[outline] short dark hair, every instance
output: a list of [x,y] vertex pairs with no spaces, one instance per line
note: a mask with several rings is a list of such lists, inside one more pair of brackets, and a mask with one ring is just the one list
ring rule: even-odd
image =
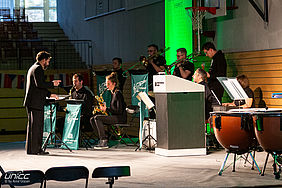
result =
[[183,53],[187,54],[187,50],[184,48],[180,48],[175,51]]
[[39,62],[44,59],[46,59],[46,60],[50,58],[51,58],[51,54],[45,51],[41,51],[37,54],[36,59],[36,61]]
[[203,80],[206,81],[207,79],[207,72],[203,69],[201,68],[199,68],[196,70]]
[[80,74],[77,73],[73,75],[74,80],[75,79],[76,79],[77,77],[80,82],[83,81],[83,76]]
[[122,59],[118,57],[114,57],[112,60],[112,61],[117,60],[120,65],[122,64]]
[[204,45],[203,43],[202,50],[207,50],[211,49],[216,50],[215,45],[211,42],[206,42]]
[[243,74],[242,75],[238,75],[236,78],[242,87],[242,88],[246,88],[249,87],[249,80],[247,76]]
[[150,48],[148,47],[154,47],[158,52],[158,46],[155,44],[151,44],[146,47]]

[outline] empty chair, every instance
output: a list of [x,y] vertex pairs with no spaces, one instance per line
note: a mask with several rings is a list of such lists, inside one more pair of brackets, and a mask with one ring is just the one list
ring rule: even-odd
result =
[[112,188],[112,187],[114,183],[114,179],[117,180],[118,178],[119,177],[128,176],[132,175],[130,173],[130,167],[128,166],[115,166],[111,167],[99,167],[95,169],[94,170],[92,174],[92,178],[108,178],[108,182],[107,180],[106,184],[109,184],[109,187]]
[[40,188],[42,187],[44,179],[44,174],[42,171],[38,170],[27,170],[23,171],[8,171],[1,175],[0,186],[1,188],[1,185],[10,185],[10,187],[19,186],[26,186],[31,185],[36,183],[40,183]]
[[61,181],[72,181],[80,179],[86,179],[85,188],[89,187],[88,186],[88,183],[89,171],[86,167],[82,166],[68,166],[64,167],[54,167],[50,168],[45,172],[45,176],[44,187],[46,188],[46,183],[48,180]]

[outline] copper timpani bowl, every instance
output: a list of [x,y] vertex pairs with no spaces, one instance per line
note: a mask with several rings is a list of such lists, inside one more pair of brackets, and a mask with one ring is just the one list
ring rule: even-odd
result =
[[212,124],[216,138],[221,145],[229,152],[238,154],[242,154],[247,152],[251,150],[255,143],[255,137],[253,127],[253,121],[252,116],[248,113],[238,113],[218,112],[213,112],[212,114],[211,112],[212,120]]
[[266,112],[262,113],[258,112],[254,113],[253,117],[254,123],[254,129],[256,137],[259,143],[263,149],[267,152],[273,152],[282,153],[282,113],[278,112],[271,112],[273,113]]

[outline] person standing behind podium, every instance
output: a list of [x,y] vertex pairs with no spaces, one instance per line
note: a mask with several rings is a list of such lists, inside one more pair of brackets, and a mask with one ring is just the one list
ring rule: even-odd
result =
[[163,72],[165,69],[164,65],[165,67],[166,62],[164,57],[160,55],[158,55],[158,46],[155,44],[151,44],[147,46],[148,58],[148,63],[146,67],[146,69],[148,73],[148,89],[149,91],[153,91],[153,75],[155,75],[159,72]]
[[44,152],[41,148],[42,144],[43,131],[44,121],[44,105],[46,102],[46,97],[52,97],[57,99],[59,97],[56,95],[51,93],[47,88],[52,88],[59,85],[61,81],[59,80],[54,80],[51,82],[46,82],[44,76],[44,70],[46,70],[49,65],[51,57],[49,52],[42,51],[37,54],[36,58],[36,62],[29,69],[26,78],[26,83],[24,103],[23,104],[26,108],[27,113],[28,117],[27,131],[26,142],[26,148],[27,154],[48,154],[48,152]]
[[221,50],[217,51],[213,43],[209,42],[208,42],[204,44],[202,48],[203,52],[209,57],[212,58],[211,64],[209,70],[207,74],[208,80],[208,84],[209,88],[215,92],[215,94],[220,102],[222,101],[223,93],[224,93],[224,89],[223,87],[217,79],[216,77],[226,77],[227,64],[226,61],[225,57]]
[[185,48],[180,48],[178,49],[177,50],[177,59],[178,63],[175,66],[175,68],[173,74],[174,75],[179,77],[185,79],[192,81],[192,77],[194,73],[194,64],[187,60],[187,52]]
[[99,144],[94,147],[94,149],[104,149],[108,148],[108,141],[105,133],[105,129],[104,126],[119,123],[126,123],[127,119],[126,105],[124,99],[123,95],[119,89],[117,87],[117,82],[118,84],[116,73],[112,72],[111,75],[107,76],[106,79],[107,89],[111,91],[111,98],[110,107],[107,108],[106,105],[100,105],[100,109],[104,112],[108,112],[106,113],[110,115],[96,115],[92,117],[90,121],[93,128],[97,127],[99,135]]
[[208,120],[210,116],[209,113],[213,111],[212,105],[218,105],[218,101],[217,103],[216,99],[211,92],[206,81],[207,79],[207,72],[200,68],[198,68],[195,72],[193,76],[194,82],[205,86],[205,120]]

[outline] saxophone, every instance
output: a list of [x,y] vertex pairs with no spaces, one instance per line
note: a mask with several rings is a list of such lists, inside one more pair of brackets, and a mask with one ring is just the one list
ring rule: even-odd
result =
[[100,105],[101,106],[105,105],[104,102],[103,95],[106,90],[107,92],[107,88],[98,96],[99,95],[95,96],[95,98],[98,102],[98,104],[99,106],[95,106],[93,111],[92,114],[94,115],[98,113],[100,114],[107,115],[109,114],[105,111],[105,112],[100,109]]

